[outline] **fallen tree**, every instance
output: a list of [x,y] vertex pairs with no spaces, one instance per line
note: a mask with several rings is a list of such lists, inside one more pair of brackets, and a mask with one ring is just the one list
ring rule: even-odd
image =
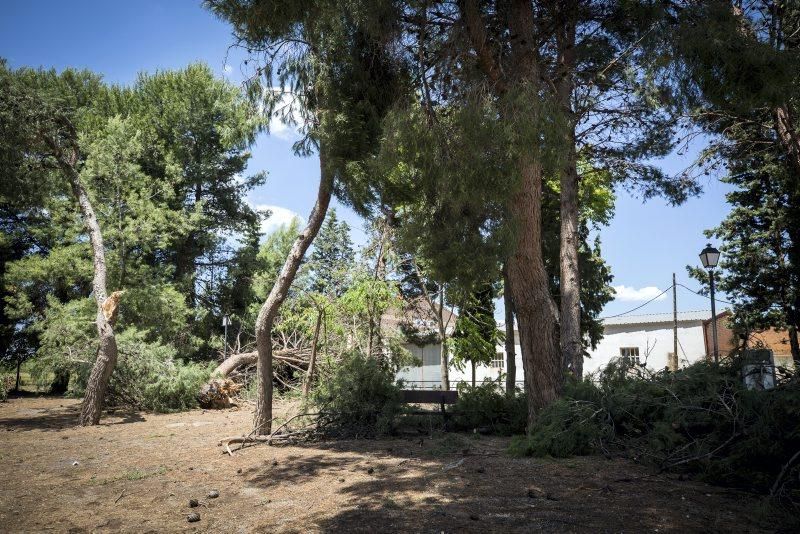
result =
[[[250,351],[231,355],[225,360],[213,371],[212,376],[225,378],[238,369],[250,365],[255,365],[258,360],[258,351]],[[273,351],[273,359],[279,361],[291,362],[303,366],[307,366],[310,358],[310,350],[306,349],[283,349]]]

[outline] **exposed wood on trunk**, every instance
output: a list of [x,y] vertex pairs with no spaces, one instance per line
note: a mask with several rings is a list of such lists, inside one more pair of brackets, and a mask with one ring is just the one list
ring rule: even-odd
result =
[[505,340],[506,362],[506,393],[509,395],[514,395],[516,390],[516,365],[514,319],[513,301],[511,291],[510,282],[508,278],[507,268],[504,264],[503,269],[503,281],[504,283],[503,294],[505,314]]
[[273,381],[272,358],[272,328],[280,306],[286,298],[304,255],[316,236],[327,212],[333,189],[333,174],[327,167],[323,144],[320,148],[320,163],[321,177],[316,202],[306,226],[296,239],[280,273],[268,297],[261,308],[256,321],[256,338],[258,358],[257,385],[257,400],[254,421],[255,435],[269,434],[271,429]]

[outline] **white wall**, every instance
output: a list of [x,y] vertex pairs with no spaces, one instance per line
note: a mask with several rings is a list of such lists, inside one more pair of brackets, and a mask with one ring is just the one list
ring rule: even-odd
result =
[[[612,359],[620,356],[620,349],[624,347],[639,347],[640,361],[644,361],[647,354],[647,367],[654,370],[659,370],[668,366],[668,353],[673,352],[673,325],[669,323],[653,323],[651,324],[611,325],[605,326],[605,334],[595,350],[590,352],[590,357],[584,360],[584,372],[589,373],[603,369]],[[705,353],[702,328],[700,321],[679,321],[678,328],[679,348],[678,346],[679,364],[683,366],[702,359]]]
[[[647,367],[653,370],[659,370],[668,366],[668,353],[673,351],[673,324],[669,323],[606,325],[603,339],[584,361],[584,372],[587,374],[603,369],[612,359],[620,356],[620,347],[639,347],[640,360],[644,361],[649,349],[647,360]],[[396,377],[406,381],[405,388],[430,389],[439,389],[441,375],[439,363],[440,349],[439,343],[420,347],[413,345],[406,345],[412,354],[423,361],[423,366],[402,369]],[[705,353],[701,321],[694,320],[678,322],[679,356],[679,364],[684,366],[702,359]],[[457,383],[461,381],[471,384],[472,375],[470,366],[465,366],[464,370],[450,369],[451,388],[455,389]],[[481,383],[485,378],[496,380],[500,372],[505,372],[506,368],[500,369],[482,365],[476,368],[476,382]],[[515,345],[516,383],[522,389],[524,377],[520,345]],[[505,361],[505,350],[503,345],[497,345],[496,351],[502,354]]]
[[[409,344],[405,346],[415,357],[423,361],[423,365],[419,367],[409,367],[401,369],[396,376],[406,382],[404,387],[410,389],[439,389],[441,380],[440,363],[440,344],[434,344],[421,347]],[[455,389],[458,382],[464,382],[471,385],[472,377],[472,370],[470,365],[466,365],[464,369],[460,371],[451,367],[449,373],[451,388]],[[496,380],[500,372],[505,373],[505,367],[501,369],[479,364],[476,368],[476,383],[480,385],[485,379]],[[516,364],[516,379],[520,388],[523,380],[521,353],[520,347],[516,346],[515,360]],[[503,359],[505,360],[504,346],[498,345],[495,351],[503,354]]]

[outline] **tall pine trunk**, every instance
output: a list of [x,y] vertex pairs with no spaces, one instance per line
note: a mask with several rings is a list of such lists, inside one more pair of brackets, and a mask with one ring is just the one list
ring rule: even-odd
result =
[[[544,264],[542,246],[542,166],[533,153],[537,147],[530,146],[531,152],[520,154],[517,165],[519,184],[509,203],[509,214],[515,223],[516,233],[516,249],[507,261],[507,265],[518,328],[528,406],[528,425],[529,431],[539,410],[556,400],[562,391],[563,375],[563,361],[558,339],[558,311],[549,290],[549,281]],[[537,25],[533,6],[529,0],[510,0],[505,10],[509,32],[510,55],[508,65],[512,68],[502,69],[488,39],[480,5],[476,0],[463,0],[458,3],[466,33],[475,52],[478,65],[495,95],[502,98],[512,88],[541,88],[541,71],[536,37]],[[513,122],[517,112],[513,107],[502,114]]]
[[88,380],[79,418],[79,425],[84,426],[95,425],[99,423],[109,382],[117,359],[118,351],[113,326],[104,313],[103,306],[107,298],[106,280],[107,276],[103,237],[96,215],[87,192],[77,170],[77,155],[74,151],[70,156],[59,155],[59,164],[68,177],[73,194],[78,202],[83,220],[89,234],[93,260],[93,291],[97,307],[95,322],[99,340],[97,355]]
[[254,429],[257,436],[271,433],[273,384],[272,351],[272,328],[280,306],[286,298],[305,253],[316,236],[327,212],[333,189],[333,175],[327,167],[323,147],[320,146],[320,163],[321,177],[316,202],[306,226],[296,239],[284,264],[282,269],[258,315],[256,322],[256,340],[258,357],[257,368],[257,400],[254,419]]
[[525,391],[528,397],[528,424],[529,430],[538,412],[558,398],[562,390],[563,369],[557,334],[557,309],[549,290],[548,278],[543,261],[541,237],[542,179],[542,166],[528,158],[522,157],[520,167],[521,181],[519,190],[512,197],[510,211],[516,223],[516,250],[509,258],[507,264],[519,334],[523,365]]
[[574,376],[581,379],[583,369],[583,355],[580,325],[580,287],[579,250],[580,239],[579,230],[579,177],[577,171],[577,157],[575,133],[575,119],[572,107],[572,99],[574,88],[574,73],[576,61],[575,46],[575,19],[577,12],[575,2],[565,0],[561,5],[561,27],[557,36],[559,52],[559,77],[556,89],[558,103],[567,120],[567,126],[564,137],[565,161],[560,180],[560,342],[565,368],[570,369]]
[[516,364],[514,324],[514,317],[513,302],[511,294],[510,282],[508,278],[507,268],[504,264],[503,269],[504,292],[505,328],[506,373],[506,393],[510,396],[514,395],[516,390]]

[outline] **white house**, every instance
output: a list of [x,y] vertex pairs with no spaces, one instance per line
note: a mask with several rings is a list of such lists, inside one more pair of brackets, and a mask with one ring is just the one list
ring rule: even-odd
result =
[[[613,359],[621,356],[637,358],[649,368],[655,370],[666,368],[674,349],[674,324],[673,313],[658,313],[660,314],[634,315],[603,319],[604,335],[598,345],[584,361],[584,372],[589,373],[601,370]],[[681,367],[705,358],[703,321],[711,317],[710,311],[688,311],[677,313],[678,351],[678,362]]]
[[[584,361],[584,370],[586,374],[602,370],[612,359],[622,356],[637,358],[650,369],[657,370],[668,366],[674,344],[673,332],[674,322],[672,313],[661,313],[604,319],[604,337]],[[440,344],[430,343],[421,346],[410,344],[405,347],[422,362],[422,366],[404,368],[396,376],[404,380],[406,387],[422,389],[438,389],[441,377],[440,364]],[[706,354],[702,322],[710,317],[710,311],[678,312],[678,362],[681,367],[704,358]],[[505,372],[506,361],[505,348],[503,344],[496,346],[496,358],[489,364],[476,367],[476,382],[481,383],[486,379],[495,380]],[[460,382],[472,383],[472,371],[469,366],[462,370],[450,369],[451,388]],[[520,347],[517,341],[515,348],[516,376],[517,384],[522,388],[523,370]],[[514,338],[519,339],[517,329]],[[505,330],[501,323],[498,328]]]

